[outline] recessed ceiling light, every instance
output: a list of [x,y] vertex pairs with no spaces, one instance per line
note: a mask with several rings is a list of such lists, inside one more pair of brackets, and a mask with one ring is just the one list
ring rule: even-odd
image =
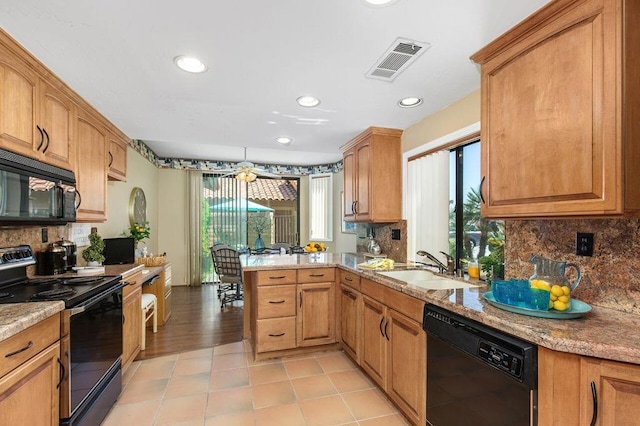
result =
[[286,145],[292,142],[292,139],[288,137],[279,137],[275,139],[278,143],[285,145]]
[[422,104],[423,103],[423,99],[422,98],[414,97],[408,97],[401,99],[398,103],[399,106],[405,108],[409,108],[418,106]]
[[399,0],[364,0],[368,5],[376,7],[382,7],[390,5]]
[[301,106],[310,108],[318,106],[320,104],[320,100],[314,97],[310,96],[301,96],[297,98],[297,103]]
[[207,71],[208,67],[198,59],[194,57],[184,56],[179,56],[175,58],[174,57],[174,61],[179,68],[185,71],[193,73],[201,73]]

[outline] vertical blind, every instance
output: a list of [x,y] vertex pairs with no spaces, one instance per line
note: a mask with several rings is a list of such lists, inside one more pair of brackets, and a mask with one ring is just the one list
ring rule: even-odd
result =
[[310,226],[309,235],[311,240],[332,240],[333,225],[332,214],[333,209],[332,204],[332,190],[333,186],[332,179],[332,174],[317,174],[309,176],[310,209],[309,218]]
[[417,250],[424,250],[437,256],[440,251],[449,252],[449,150],[444,150],[410,161],[407,168],[407,200],[408,252],[408,259],[415,259]]

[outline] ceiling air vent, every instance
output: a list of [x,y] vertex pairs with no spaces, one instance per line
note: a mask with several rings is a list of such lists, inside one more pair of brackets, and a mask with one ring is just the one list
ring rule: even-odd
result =
[[423,53],[430,48],[430,43],[407,40],[409,39],[397,38],[388,50],[378,59],[374,65],[365,75],[365,77],[391,82]]

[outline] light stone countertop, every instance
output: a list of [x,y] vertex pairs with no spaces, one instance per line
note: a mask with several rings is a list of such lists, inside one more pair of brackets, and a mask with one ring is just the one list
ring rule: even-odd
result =
[[[303,255],[254,255],[241,257],[244,271],[288,269],[334,266],[353,272],[357,272],[363,277],[482,323],[538,345],[554,350],[618,361],[640,364],[640,316],[602,307],[592,306],[592,311],[578,319],[546,319],[511,313],[495,307],[486,302],[482,295],[491,289],[482,281],[475,281],[480,287],[451,290],[426,290],[409,286],[405,283],[380,275],[373,271],[359,269],[357,265],[366,260],[362,255],[350,254],[320,253],[319,256]],[[398,265],[397,269],[407,269]]]
[[0,341],[5,340],[65,309],[64,302],[60,301],[51,301],[49,302],[34,302],[26,303],[4,304],[0,305]]

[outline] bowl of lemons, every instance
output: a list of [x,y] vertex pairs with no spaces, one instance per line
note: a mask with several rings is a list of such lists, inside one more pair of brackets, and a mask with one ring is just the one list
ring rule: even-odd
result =
[[304,251],[310,253],[322,252],[326,251],[326,247],[324,243],[322,242],[312,242],[314,241],[310,242],[304,247]]

